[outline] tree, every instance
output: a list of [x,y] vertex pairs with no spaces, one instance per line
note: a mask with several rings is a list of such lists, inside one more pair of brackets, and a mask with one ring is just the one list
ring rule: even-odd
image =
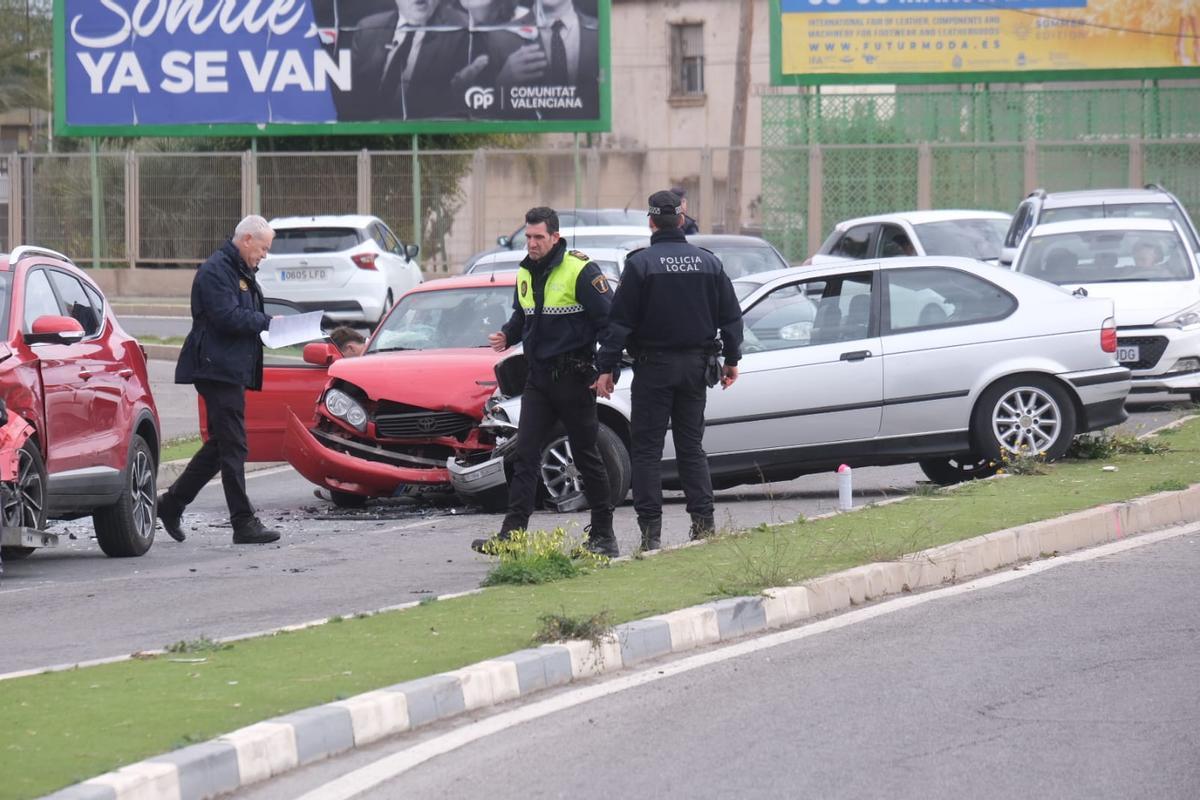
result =
[[25,108],[49,110],[50,98],[47,89],[48,66],[52,51],[51,0],[0,0],[0,113]]

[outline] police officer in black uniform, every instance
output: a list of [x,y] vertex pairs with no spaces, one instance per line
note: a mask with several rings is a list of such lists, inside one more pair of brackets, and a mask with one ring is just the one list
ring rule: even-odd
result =
[[192,328],[183,344],[176,368],[175,383],[194,383],[206,406],[208,439],[172,486],[158,498],[156,513],[168,534],[177,541],[183,541],[182,513],[202,489],[219,471],[231,519],[234,544],[260,544],[279,540],[279,532],[265,528],[256,516],[246,492],[244,465],[248,451],[244,418],[246,389],[261,390],[263,372],[263,345],[259,333],[268,329],[271,317],[264,312],[263,296],[253,274],[273,243],[274,233],[264,218],[252,214],[239,223],[233,235],[199,268],[193,282],[191,296]]
[[[697,540],[715,531],[712,489],[706,454],[702,446],[707,388],[720,382],[725,389],[736,381],[743,327],[739,302],[720,261],[713,253],[688,243],[682,230],[684,215],[678,195],[662,190],[649,198],[650,246],[628,254],[598,359],[599,377],[594,388],[604,398],[613,392],[622,351],[626,347],[635,358],[631,425],[634,504],[642,537],[642,549],[658,549],[661,542],[661,458],[667,427],[672,430],[679,473],[692,522],[689,536]],[[723,351],[723,366],[716,356]]]
[[[598,422],[594,390],[596,342],[605,326],[613,295],[601,270],[582,253],[567,250],[567,242],[560,238],[558,213],[547,207],[536,207],[525,214],[528,256],[520,263],[511,318],[501,331],[488,336],[492,347],[499,352],[522,341],[529,366],[528,380],[523,391],[517,438],[517,451],[508,488],[509,506],[497,538],[507,539],[513,531],[526,529],[535,504],[541,454],[557,423],[563,423],[591,512],[586,549],[614,558],[619,553],[612,525],[613,510],[608,476],[597,446]],[[486,553],[487,539],[474,540],[472,548]]]

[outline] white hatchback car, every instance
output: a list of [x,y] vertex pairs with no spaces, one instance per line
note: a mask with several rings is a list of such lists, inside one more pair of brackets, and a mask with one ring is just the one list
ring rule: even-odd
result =
[[1200,401],[1200,266],[1188,232],[1176,221],[1150,218],[1099,218],[1038,225],[1026,236],[1014,260],[1013,269],[1056,284],[1076,293],[1113,300],[1118,337],[1118,360],[1133,371],[1133,393],[1162,392],[1189,394],[1194,401]]
[[420,248],[414,244],[405,245],[378,217],[356,215],[275,218],[270,223],[276,235],[270,254],[259,264],[258,279],[266,296],[288,300],[307,310],[321,310],[333,321],[376,324],[399,297],[425,279],[416,260]]
[[1005,233],[1009,227],[1011,215],[999,212],[975,210],[928,210],[892,213],[852,219],[838,223],[817,251],[805,264],[821,264],[839,261],[910,256],[955,256],[998,262]]
[[[525,251],[499,251],[482,256],[468,267],[464,274],[516,271],[527,255]],[[624,266],[625,257],[629,251],[622,248],[589,247],[583,251],[610,281],[618,282]]]

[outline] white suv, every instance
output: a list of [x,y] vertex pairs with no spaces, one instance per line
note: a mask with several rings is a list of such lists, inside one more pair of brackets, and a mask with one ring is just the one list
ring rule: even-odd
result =
[[1133,393],[1167,392],[1187,395],[1200,402],[1200,266],[1186,230],[1176,221],[1148,218],[1100,218],[1038,225],[1026,236],[1013,264],[1013,269],[1056,284],[1073,293],[1113,300],[1118,339],[1117,360],[1133,372]]
[[378,217],[354,215],[277,218],[270,221],[276,236],[270,254],[259,264],[258,279],[266,296],[290,301],[307,310],[323,310],[331,320],[376,324],[399,297],[424,280],[416,258],[420,249],[414,244],[405,245]]
[[1039,224],[1074,220],[1117,217],[1165,219],[1177,223],[1189,236],[1194,247],[1200,248],[1200,235],[1185,209],[1177,198],[1157,184],[1148,184],[1144,189],[1099,189],[1048,193],[1043,189],[1036,189],[1019,204],[1005,238],[1000,260],[1003,265],[1011,264],[1022,241],[1027,233]]

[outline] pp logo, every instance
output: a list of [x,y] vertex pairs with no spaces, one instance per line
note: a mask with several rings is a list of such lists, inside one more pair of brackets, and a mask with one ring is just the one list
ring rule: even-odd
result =
[[472,110],[484,110],[488,109],[493,105],[495,98],[494,89],[476,86],[472,86],[466,91],[464,99],[468,108]]

